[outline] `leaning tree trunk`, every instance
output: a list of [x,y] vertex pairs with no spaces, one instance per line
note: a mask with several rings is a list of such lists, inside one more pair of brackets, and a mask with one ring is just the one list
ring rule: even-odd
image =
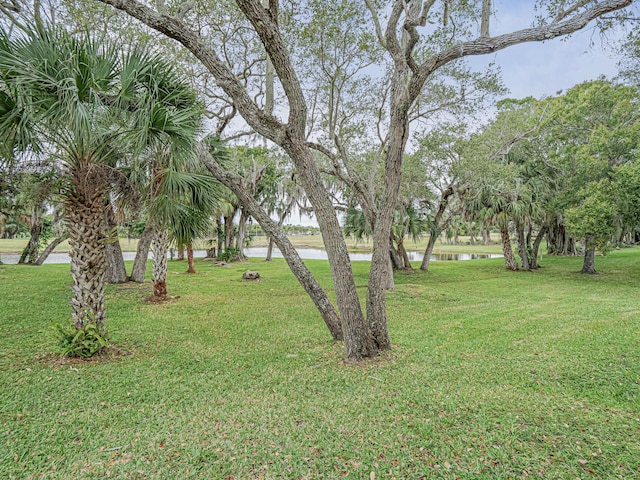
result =
[[167,297],[167,288],[166,284],[167,274],[167,251],[169,246],[168,233],[165,228],[160,227],[156,227],[151,247],[153,252],[153,256],[152,279],[154,284],[153,291],[153,295],[155,298],[162,299]]
[[76,329],[83,330],[90,324],[94,324],[103,335],[106,331],[106,316],[104,298],[106,265],[105,246],[106,228],[103,210],[106,186],[106,175],[94,165],[72,171],[73,187],[65,200],[65,220],[70,236],[71,275],[73,280],[71,305],[73,322]]
[[343,340],[341,321],[335,309],[322,288],[302,260],[280,225],[276,224],[253,197],[245,190],[240,179],[237,175],[225,171],[205,152],[201,152],[201,157],[207,168],[217,180],[233,191],[243,205],[258,222],[266,233],[275,242],[294,275],[312,300],[320,313],[330,333],[335,340]]
[[581,273],[586,274],[596,274],[595,265],[595,249],[596,247],[594,238],[591,236],[587,236],[585,239],[585,248],[583,266]]
[[31,220],[30,238],[28,243],[21,255],[18,262],[20,264],[26,263],[31,264],[35,263],[38,257],[38,253],[40,240],[40,236],[42,232],[42,218],[43,210],[41,205],[36,205],[32,213]]
[[50,254],[58,245],[64,241],[69,238],[69,234],[66,232],[63,236],[58,237],[49,244],[42,253],[37,259],[34,264],[39,266],[43,264]]
[[404,246],[404,239],[400,239],[398,242],[398,251],[399,255],[401,255],[403,263],[403,268],[407,270],[412,270],[413,268],[410,261],[408,254]]
[[423,258],[420,269],[424,271],[428,271],[430,262],[430,258],[434,249],[436,241],[440,234],[432,231],[430,235],[429,239]]
[[393,270],[398,270],[402,269],[403,265],[403,261],[400,254],[394,245],[392,240],[390,238],[389,243],[389,249],[390,265]]
[[186,272],[188,274],[195,274],[197,273],[195,267],[194,256],[193,245],[191,241],[187,241],[185,247],[186,245],[188,268]]
[[531,269],[536,269],[540,268],[538,261],[539,248],[543,240],[548,229],[547,224],[544,224],[540,229],[532,247],[531,262]]
[[505,262],[505,267],[509,270],[515,271],[519,269],[511,246],[508,228],[504,227],[500,228],[502,246]]
[[154,231],[151,222],[147,222],[138,242],[136,254],[133,265],[131,274],[129,280],[138,283],[143,283],[145,276],[150,246],[154,235]]
[[[340,313],[342,332],[347,357],[355,359],[375,356],[378,352],[372,334],[365,321],[360,304],[347,247],[333,204],[326,191],[325,186],[315,164],[314,154],[305,146],[304,137],[284,142],[284,147],[299,168],[299,172],[305,171],[299,177],[313,207],[321,231],[331,270],[335,291],[337,305]],[[386,232],[384,256],[384,274],[387,268],[389,228]],[[385,274],[382,288],[386,291],[388,279]]]
[[125,283],[127,280],[126,270],[123,256],[117,233],[117,225],[114,218],[112,207],[108,202],[105,207],[105,220],[110,238],[108,238],[105,244],[105,252],[107,260],[107,270],[106,274],[107,282],[111,284],[116,284]]

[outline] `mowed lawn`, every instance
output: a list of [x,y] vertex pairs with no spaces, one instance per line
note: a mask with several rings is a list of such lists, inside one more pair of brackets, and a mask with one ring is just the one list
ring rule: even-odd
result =
[[[634,247],[596,258],[597,276],[580,275],[581,258],[544,258],[539,272],[507,272],[501,259],[432,263],[430,272],[396,273],[396,289],[388,295],[389,324],[394,350],[378,360],[360,365],[344,364],[340,345],[332,342],[317,312],[282,260],[266,263],[258,259],[226,268],[199,261],[197,275],[184,275],[185,262],[170,262],[168,288],[179,300],[165,305],[148,305],[141,300],[151,293],[151,283],[108,287],[108,326],[114,342],[131,355],[94,362],[61,362],[49,354],[55,348],[51,324],[70,322],[68,265],[0,266],[0,478],[108,478],[170,479],[347,478],[358,479],[475,478],[640,478],[640,250]],[[328,289],[332,279],[326,261],[307,262]],[[353,265],[364,302],[368,262],[357,262]],[[256,282],[241,281],[241,273],[248,268],[259,271],[263,278]]]

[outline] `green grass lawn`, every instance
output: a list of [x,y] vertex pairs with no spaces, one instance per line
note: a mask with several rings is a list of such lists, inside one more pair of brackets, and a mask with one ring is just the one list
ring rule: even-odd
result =
[[[225,268],[199,261],[197,275],[184,275],[185,262],[170,262],[169,291],[181,298],[172,304],[152,305],[141,302],[151,291],[151,284],[108,287],[108,325],[114,341],[134,353],[107,361],[62,363],[47,355],[53,348],[51,324],[70,322],[69,265],[0,266],[0,478],[128,478],[151,479],[332,478],[374,479],[461,478],[640,478],[640,248],[617,251],[596,261],[599,276],[580,276],[581,258],[544,258],[544,268],[535,272],[507,272],[501,259],[432,263],[430,272],[397,273],[395,290],[388,295],[389,324],[394,350],[382,359],[359,366],[343,364],[341,346],[332,342],[318,314],[281,259],[268,264],[258,259]],[[330,286],[331,276],[325,261],[307,262],[323,285]],[[353,262],[359,287],[364,299],[368,262]],[[261,272],[259,282],[241,282],[241,272],[248,268]]]

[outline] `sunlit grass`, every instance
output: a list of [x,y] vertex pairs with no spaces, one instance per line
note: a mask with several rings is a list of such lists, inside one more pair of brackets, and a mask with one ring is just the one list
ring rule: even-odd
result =
[[[142,478],[372,478],[469,478],[640,478],[640,373],[640,306],[637,293],[640,282],[640,249],[626,249],[596,260],[597,276],[580,276],[581,258],[545,258],[541,271],[508,273],[499,259],[462,262],[433,262],[430,272],[396,273],[396,289],[388,294],[390,332],[395,349],[377,361],[358,366],[343,364],[341,346],[332,342],[316,311],[281,259],[266,263],[258,259],[224,268],[198,261],[198,275],[184,275],[185,262],[170,262],[169,291],[181,299],[166,305],[148,305],[141,300],[151,292],[151,284],[108,287],[108,325],[114,341],[134,354],[103,362],[58,364],[45,355],[53,349],[50,324],[70,321],[68,265],[38,267],[0,266],[0,478]],[[325,261],[309,261],[322,284],[330,288],[332,278]],[[366,285],[368,262],[353,262],[358,285]],[[240,274],[248,268],[261,272],[261,281],[243,282]]]

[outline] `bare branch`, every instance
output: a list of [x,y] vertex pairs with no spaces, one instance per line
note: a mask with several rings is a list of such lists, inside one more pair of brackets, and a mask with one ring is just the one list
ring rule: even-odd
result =
[[570,6],[567,10],[561,9],[560,11],[554,19],[553,24],[559,22],[568,16],[576,12],[580,8],[584,6],[590,2],[590,0],[581,0]]
[[383,48],[386,48],[386,41],[384,36],[382,30],[379,18],[377,12],[374,7],[370,0],[365,0],[365,3],[371,14],[375,27],[376,34],[380,43]]
[[252,100],[245,89],[227,65],[225,65],[216,53],[207,47],[199,35],[191,30],[178,19],[157,13],[152,9],[135,0],[99,0],[127,13],[151,28],[158,31],[179,42],[195,55],[213,75],[217,84],[228,96],[232,98],[236,107],[251,127],[258,133],[279,144],[285,133],[285,128],[275,117],[266,115]]
[[278,28],[277,22],[272,18],[269,10],[265,10],[259,0],[237,0],[237,4],[253,26],[273,63],[274,68],[290,104],[289,112],[288,131],[304,139],[307,116],[307,108],[300,82],[293,68],[286,46]]
[[417,97],[428,77],[440,67],[454,60],[467,56],[489,54],[517,44],[549,40],[556,37],[572,33],[583,28],[593,20],[607,13],[624,8],[632,4],[634,0],[608,0],[596,3],[590,8],[560,23],[555,23],[538,27],[528,28],[494,37],[479,38],[450,47],[433,56],[420,65],[418,74],[411,80],[410,91],[413,98]]

